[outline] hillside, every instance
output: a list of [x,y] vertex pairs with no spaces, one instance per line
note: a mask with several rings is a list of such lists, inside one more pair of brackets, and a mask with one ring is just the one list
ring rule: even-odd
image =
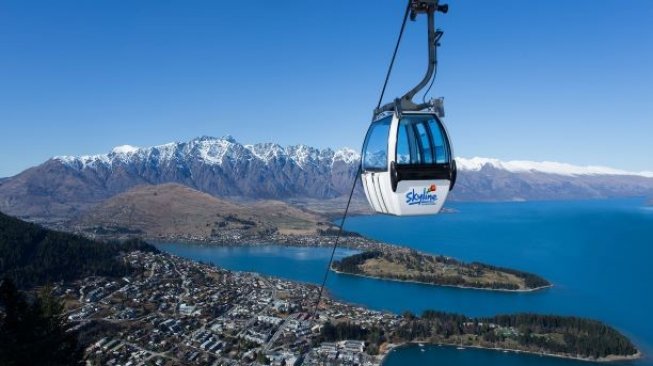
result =
[[163,184],[161,185],[142,185],[104,201],[73,221],[71,225],[76,230],[95,235],[133,235],[164,239],[168,238],[207,239],[223,236],[237,235],[242,236],[256,236],[272,233],[313,235],[332,226],[326,219],[317,214],[296,208],[280,201],[260,200],[237,203],[225,199],[221,199],[179,184]]
[[49,230],[0,213],[0,278],[7,277],[20,286],[25,287],[63,280],[70,280],[88,276],[100,275],[107,276],[121,276],[129,273],[130,268],[116,259],[120,252],[136,249],[155,251],[157,250],[146,243],[135,240],[123,243],[106,243],[90,240],[81,236]]
[[[15,176],[0,180],[0,211],[36,222],[61,223],[88,212],[91,208],[110,198],[141,185],[179,184],[215,197],[245,200],[280,200],[329,215],[340,214],[360,161],[359,154],[351,149],[318,149],[304,145],[282,146],[272,143],[245,145],[228,136],[223,138],[201,137],[188,141],[143,148],[120,146],[105,154],[81,156],[59,156],[24,171]],[[509,161],[480,158],[467,159],[459,157],[457,161],[459,168],[458,180],[450,200],[469,201],[507,201],[611,198],[637,196],[653,197],[653,174],[649,172],[630,172],[603,167],[584,167],[551,162]],[[367,205],[360,184],[354,197],[354,212],[365,213]]]

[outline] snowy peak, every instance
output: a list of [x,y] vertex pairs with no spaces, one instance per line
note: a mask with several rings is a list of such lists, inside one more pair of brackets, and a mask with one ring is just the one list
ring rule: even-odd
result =
[[355,163],[359,161],[360,157],[359,153],[352,149],[348,148],[343,148],[338,150],[337,150],[334,155],[334,161],[342,161],[347,164],[351,164]]
[[243,145],[230,135],[218,138],[207,136],[199,137],[187,142],[176,142],[145,148],[141,148],[129,145],[116,146],[107,154],[76,156],[59,156],[52,158],[68,166],[79,170],[102,167],[110,168],[117,164],[126,164],[147,161],[160,166],[175,160],[187,161],[192,160],[197,160],[209,165],[223,165],[226,161],[257,160],[266,164],[276,161],[290,161],[300,167],[320,165],[324,163],[332,164],[336,161],[343,161],[347,164],[352,164],[358,161],[359,157],[358,153],[353,150],[345,148],[334,152],[330,149],[319,149],[304,145],[284,146],[274,143],[261,143],[250,145]]
[[116,147],[112,149],[112,153],[115,154],[120,154],[127,155],[136,153],[139,149],[140,148],[129,145],[122,145]]
[[497,159],[476,157],[469,159],[458,157],[456,160],[458,168],[462,171],[479,171],[487,167],[506,171],[514,173],[537,173],[552,174],[570,176],[597,175],[627,175],[648,177],[653,179],[653,172],[633,172],[602,166],[578,166],[565,163],[545,161],[540,162],[520,160],[502,161]]

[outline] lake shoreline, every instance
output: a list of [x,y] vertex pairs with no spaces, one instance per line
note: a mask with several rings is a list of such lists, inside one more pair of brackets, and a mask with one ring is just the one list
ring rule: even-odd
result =
[[[504,352],[509,352],[517,354],[521,353],[525,354],[564,359],[584,362],[609,363],[624,361],[633,361],[643,359],[643,354],[639,349],[635,354],[626,356],[612,355],[605,357],[597,358],[581,357],[569,355],[543,352],[532,351],[508,348],[496,347],[486,347],[478,345],[464,345],[463,348],[471,348],[480,350]],[[459,347],[459,345],[446,343],[436,344],[425,341],[411,341],[393,345],[393,346],[386,349],[381,355],[382,357],[381,366],[384,366],[387,356],[394,350],[401,348],[417,346],[421,348],[421,345],[427,345],[431,347],[441,346],[444,347]]]

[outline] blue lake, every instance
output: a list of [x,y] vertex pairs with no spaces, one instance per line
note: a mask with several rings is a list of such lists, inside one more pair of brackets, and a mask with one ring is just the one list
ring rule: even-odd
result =
[[[345,228],[384,241],[407,246],[424,251],[452,256],[465,261],[478,261],[538,273],[555,284],[553,288],[533,293],[511,293],[449,288],[370,279],[330,273],[328,291],[336,298],[376,309],[397,312],[408,310],[419,313],[426,309],[436,309],[476,316],[515,312],[531,312],[575,315],[603,320],[628,335],[647,356],[653,351],[653,324],[650,313],[653,305],[653,209],[642,207],[642,199],[627,200],[503,203],[459,203],[449,205],[458,212],[430,217],[399,218],[384,216],[351,217]],[[320,283],[330,254],[330,249],[285,247],[221,248],[183,244],[160,244],[160,249],[188,258],[212,263],[229,269],[251,271],[312,283]],[[529,355],[473,350],[460,351],[445,347],[429,347],[424,353],[414,346],[392,351],[384,366],[419,364],[458,365],[562,365],[583,363]],[[653,365],[653,360],[647,357],[636,365]],[[353,252],[346,250],[338,250],[339,257]]]

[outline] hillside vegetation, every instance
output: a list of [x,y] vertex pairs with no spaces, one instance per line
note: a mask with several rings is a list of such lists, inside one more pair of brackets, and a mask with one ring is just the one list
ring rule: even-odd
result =
[[129,272],[130,268],[116,259],[120,252],[138,249],[143,250],[156,251],[155,247],[138,240],[133,240],[122,243],[114,242],[107,243],[90,240],[78,235],[49,230],[35,224],[25,222],[6,215],[0,212],[0,278],[9,278],[20,287],[29,287],[62,280],[71,280],[93,275],[112,276],[122,276]]

